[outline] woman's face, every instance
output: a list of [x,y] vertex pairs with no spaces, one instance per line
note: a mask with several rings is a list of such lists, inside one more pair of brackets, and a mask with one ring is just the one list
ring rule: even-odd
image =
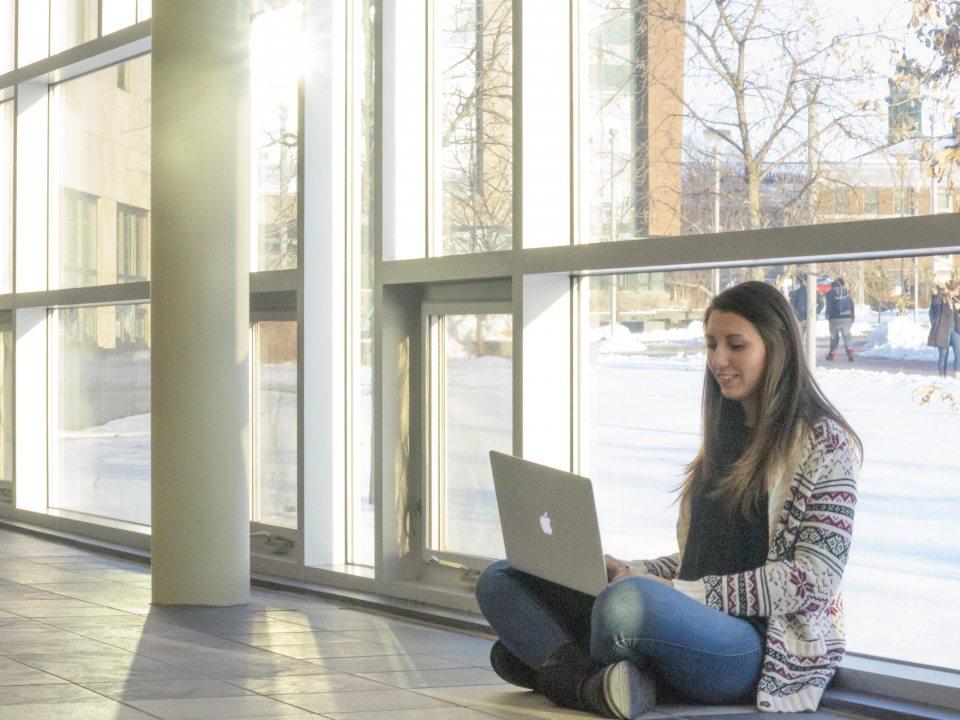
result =
[[740,402],[750,418],[754,416],[766,365],[766,351],[762,338],[754,325],[738,314],[715,310],[710,314],[705,331],[707,350],[707,366],[719,385],[723,397]]

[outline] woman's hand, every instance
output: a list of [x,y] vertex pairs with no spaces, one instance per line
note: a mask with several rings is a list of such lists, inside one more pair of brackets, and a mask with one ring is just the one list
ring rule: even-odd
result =
[[636,565],[632,566],[610,555],[604,555],[604,559],[608,582],[612,584],[626,577],[645,577],[656,581],[666,585],[672,587],[672,582],[671,580],[647,573],[644,567]]
[[614,582],[621,577],[624,576],[623,573],[629,570],[629,566],[624,562],[610,555],[604,554],[604,560],[607,578],[610,583]]
[[658,576],[648,574],[644,576],[666,585],[672,588],[673,586],[672,580]]

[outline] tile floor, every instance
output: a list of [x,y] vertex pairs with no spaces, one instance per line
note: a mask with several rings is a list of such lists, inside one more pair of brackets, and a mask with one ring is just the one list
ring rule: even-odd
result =
[[[0,529],[0,720],[122,720],[138,718],[181,720],[208,718],[292,718],[323,717],[335,720],[470,720],[593,717],[586,714],[561,710],[536,694],[504,684],[486,667],[491,640],[293,595],[253,590],[250,605],[230,608],[151,608],[149,568],[25,535]],[[739,720],[761,716],[748,707],[707,707],[664,705],[645,717]],[[793,716],[811,720],[841,717],[822,712]]]

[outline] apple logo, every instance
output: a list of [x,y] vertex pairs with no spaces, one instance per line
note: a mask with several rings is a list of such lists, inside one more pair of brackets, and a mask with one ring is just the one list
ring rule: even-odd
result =
[[540,518],[540,524],[543,532],[547,535],[552,535],[551,521],[546,511]]

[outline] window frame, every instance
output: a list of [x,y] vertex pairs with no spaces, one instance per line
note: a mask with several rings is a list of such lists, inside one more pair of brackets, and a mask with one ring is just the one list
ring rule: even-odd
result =
[[[482,557],[442,549],[446,521],[442,509],[446,486],[446,439],[444,430],[446,414],[446,363],[445,342],[446,317],[458,315],[514,315],[513,302],[496,301],[458,302],[428,301],[421,305],[424,366],[422,370],[423,382],[423,404],[427,417],[423,425],[423,453],[424,481],[420,488],[423,510],[421,514],[422,536],[426,542],[421,552],[423,563],[437,565],[431,559],[436,558],[468,567],[483,561]],[[515,380],[511,384],[511,394],[514,390]]]
[[[298,545],[303,514],[300,505],[302,491],[300,480],[299,459],[297,463],[297,520],[295,526],[283,525],[263,521],[260,517],[259,509],[259,405],[258,400],[259,374],[259,351],[260,347],[259,324],[265,322],[292,322],[296,324],[298,341],[297,346],[297,356],[299,360],[300,350],[299,335],[299,324],[295,309],[279,309],[269,310],[252,308],[250,314],[250,395],[251,399],[250,438],[251,457],[250,464],[250,500],[251,532],[267,532]],[[298,459],[300,454],[299,412],[298,411],[297,454]],[[299,377],[299,362],[297,372],[298,396],[296,405],[300,406]]]

